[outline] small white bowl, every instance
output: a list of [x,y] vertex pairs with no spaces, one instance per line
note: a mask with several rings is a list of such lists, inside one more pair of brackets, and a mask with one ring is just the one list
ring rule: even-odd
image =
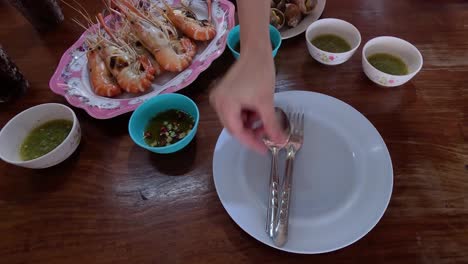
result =
[[[387,87],[393,87],[401,85],[413,78],[421,69],[423,64],[423,58],[419,50],[412,44],[402,39],[389,36],[380,36],[382,37],[377,37],[370,40],[365,44],[362,53],[362,64],[364,72],[370,80],[377,84]],[[406,75],[394,75],[388,74],[377,69],[370,64],[367,58],[375,53],[387,53],[401,58],[407,66],[409,73]]]
[[[64,105],[55,103],[47,103],[30,108],[18,114],[6,124],[0,132],[0,158],[8,163],[27,168],[38,169],[50,167],[60,163],[70,156],[77,148],[81,139],[81,129],[77,118],[74,112],[68,107]],[[20,158],[19,150],[22,143],[31,130],[44,123],[56,119],[64,119],[72,121],[73,125],[69,134],[61,144],[48,153],[38,158],[32,160],[24,161]]]
[[[317,61],[326,65],[336,65],[341,64],[348,60],[355,52],[360,45],[361,41],[361,35],[357,28],[351,24],[343,20],[331,18],[317,20],[307,28],[306,35],[306,42],[310,55]],[[351,46],[351,50],[343,53],[334,53],[321,50],[312,44],[311,41],[316,37],[323,34],[331,34],[336,35],[346,40]]]

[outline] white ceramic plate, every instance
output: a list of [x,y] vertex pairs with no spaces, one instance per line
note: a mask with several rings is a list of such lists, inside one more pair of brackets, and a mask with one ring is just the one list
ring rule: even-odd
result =
[[327,0],[318,0],[317,5],[314,9],[312,13],[311,13],[305,17],[303,19],[296,27],[292,28],[290,28],[287,26],[280,30],[281,35],[283,40],[291,38],[296,36],[306,31],[307,28],[310,24],[319,19],[323,12],[325,7],[326,1]]
[[[305,110],[305,132],[304,145],[297,155],[294,168],[293,187],[290,213],[289,240],[281,250],[298,253],[310,254],[327,252],[339,249],[351,244],[364,236],[377,224],[386,209],[390,199],[393,185],[393,173],[391,159],[385,144],[378,132],[370,122],[356,110],[342,101],[318,93],[295,91],[275,94],[275,104],[281,107],[291,106],[300,107]],[[224,207],[233,220],[246,232],[261,242],[276,248],[265,232],[270,164],[270,155],[262,156],[246,149],[242,146],[224,130],[219,137],[215,150],[213,164],[214,180],[217,192]],[[284,170],[284,154],[280,162],[281,175]]]

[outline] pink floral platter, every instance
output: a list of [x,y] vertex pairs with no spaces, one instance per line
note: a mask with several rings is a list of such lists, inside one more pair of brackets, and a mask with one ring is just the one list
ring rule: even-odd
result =
[[[229,31],[234,25],[234,5],[227,0],[212,0],[212,21],[215,25],[217,30],[217,35],[210,41],[205,43],[197,42],[197,52],[190,66],[180,73],[166,73],[156,78],[148,92],[141,94],[130,94],[126,93],[114,98],[109,98],[96,95],[93,90],[89,81],[87,63],[85,38],[88,33],[86,32],[65,52],[60,61],[58,66],[49,83],[51,90],[55,93],[64,96],[71,105],[84,109],[91,116],[98,119],[108,119],[134,110],[145,101],[159,94],[168,93],[173,93],[186,87],[190,84],[205,70],[224,52],[226,45],[226,41]],[[190,3],[191,9],[196,13],[199,18],[206,18],[207,14],[206,1],[202,0],[194,1]],[[179,5],[180,0],[166,0],[170,5],[175,6]],[[105,19],[113,19],[111,16]]]

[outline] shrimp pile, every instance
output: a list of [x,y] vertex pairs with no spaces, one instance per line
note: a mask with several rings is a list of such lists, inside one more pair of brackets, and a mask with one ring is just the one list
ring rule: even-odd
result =
[[211,22],[211,0],[207,0],[208,19],[204,20],[198,19],[194,12],[186,5],[182,3],[179,7],[172,7],[163,0],[159,1],[145,0],[104,0],[107,8],[115,18],[116,24],[112,27],[107,25],[102,14],[98,14],[96,18],[99,26],[91,27],[92,20],[87,12],[76,2],[82,9],[73,8],[87,20],[88,27],[75,20],[81,26],[90,31],[86,39],[89,76],[94,92],[98,95],[106,97],[116,97],[124,92],[133,93],[140,93],[149,90],[156,76],[160,75],[164,72],[180,72],[189,67],[196,53],[197,47],[196,41],[208,41],[214,38],[216,34],[216,28]]

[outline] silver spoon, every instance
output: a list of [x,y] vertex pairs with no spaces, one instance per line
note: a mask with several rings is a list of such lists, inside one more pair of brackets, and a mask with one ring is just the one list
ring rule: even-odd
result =
[[277,143],[273,142],[267,138],[262,139],[265,145],[266,145],[272,154],[271,170],[270,175],[269,194],[267,215],[266,228],[266,232],[272,239],[274,234],[274,230],[278,209],[278,199],[279,177],[277,165],[278,154],[281,149],[286,145],[289,139],[290,131],[290,124],[287,116],[281,108],[275,107],[275,113],[279,122],[281,128],[287,136],[287,139],[283,142]]

